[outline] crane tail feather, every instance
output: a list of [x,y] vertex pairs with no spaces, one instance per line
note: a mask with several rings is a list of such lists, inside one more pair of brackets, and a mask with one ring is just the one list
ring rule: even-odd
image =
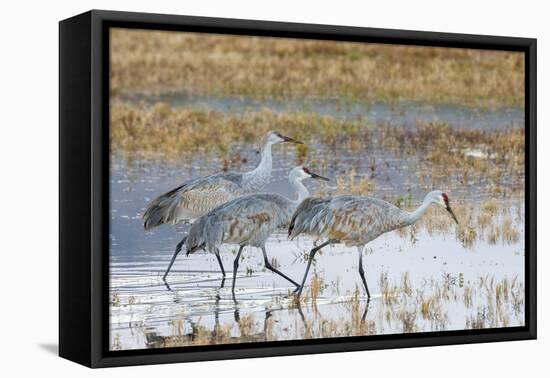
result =
[[300,234],[314,231],[312,228],[313,224],[312,221],[319,210],[322,209],[324,204],[328,203],[331,199],[310,197],[303,201],[298,207],[292,217],[288,230],[288,236],[291,240]]
[[174,218],[176,208],[179,201],[178,192],[186,185],[182,185],[158,197],[149,203],[143,215],[144,223],[144,228],[146,231],[163,224],[170,224],[177,223],[175,217]]

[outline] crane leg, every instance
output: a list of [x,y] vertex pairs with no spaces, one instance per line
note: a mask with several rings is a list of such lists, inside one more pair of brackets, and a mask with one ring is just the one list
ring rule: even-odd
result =
[[238,302],[236,301],[235,292],[235,286],[237,270],[238,270],[239,262],[242,250],[243,250],[244,246],[240,246],[240,247],[234,261],[233,266],[233,272],[232,291],[232,297],[234,302]]
[[220,288],[223,288],[224,286],[226,274],[224,268],[220,255],[219,251],[217,248],[214,253],[216,257],[220,267],[222,274],[223,277],[221,283]]
[[368,301],[370,301],[370,294],[366,280],[364,272],[364,270],[362,262],[363,252],[363,248],[361,247],[358,248],[359,256],[359,273],[361,277],[363,283],[367,294]]
[[166,281],[166,278],[172,267],[178,255],[181,251],[183,246],[185,243],[187,239],[187,236],[185,236],[177,245],[173,256],[166,271],[163,276],[163,281]]
[[361,323],[364,323],[368,314],[369,307],[370,303],[370,300],[368,300],[366,304],[365,309],[361,318]]
[[332,243],[337,243],[340,241],[336,240],[329,240],[314,248],[310,251],[308,262],[305,273],[302,280],[301,285],[299,285],[295,292],[296,295],[300,296],[308,274],[311,265],[315,255],[319,250],[328,245]]
[[301,286],[299,284],[271,265],[268,258],[265,246],[261,248],[263,254],[265,266],[267,269],[279,275],[296,286],[297,287]]
[[219,252],[219,250],[216,250],[215,253],[215,255],[219,264],[223,277],[225,278],[226,274],[224,268]]

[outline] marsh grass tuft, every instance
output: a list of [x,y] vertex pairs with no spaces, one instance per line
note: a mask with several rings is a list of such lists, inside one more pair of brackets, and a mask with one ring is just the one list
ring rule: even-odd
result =
[[[368,125],[362,121],[343,121],[313,113],[277,113],[270,110],[248,111],[242,114],[228,114],[212,110],[193,108],[172,108],[166,104],[160,103],[150,106],[115,101],[111,107],[111,151],[150,160],[188,160],[198,153],[217,156],[227,159],[231,146],[242,144],[256,145],[262,136],[269,130],[274,129],[307,142],[315,139],[330,147],[337,141],[349,144],[352,137],[361,137],[361,131]],[[298,159],[304,159],[307,155],[307,146],[298,150]],[[295,131],[300,129],[300,135]]]
[[316,303],[317,301],[318,296],[322,293],[326,286],[322,277],[317,273],[315,273],[311,279],[311,283],[309,287],[308,295],[305,296],[305,301],[309,300],[313,303]]
[[504,243],[512,244],[517,242],[519,238],[519,233],[514,224],[511,218],[507,217],[502,221],[501,232],[502,238]]
[[336,192],[341,193],[360,195],[367,195],[373,192],[375,188],[374,182],[366,177],[362,177],[358,176],[356,170],[352,168],[348,173],[337,177],[336,182]]
[[[455,233],[457,239],[463,247],[469,249],[473,248],[478,241],[485,241],[490,244],[515,244],[520,240],[521,230],[521,224],[513,221],[512,217],[502,215],[517,207],[521,208],[520,200],[498,201],[490,200],[490,211],[485,203],[480,206],[475,206],[471,204],[458,203],[452,205],[460,224],[456,225],[444,210],[435,208],[427,211],[426,215],[413,226],[397,230],[396,234],[414,244],[419,230],[426,230],[430,236],[441,234]],[[410,211],[420,204],[411,202],[402,208]]]

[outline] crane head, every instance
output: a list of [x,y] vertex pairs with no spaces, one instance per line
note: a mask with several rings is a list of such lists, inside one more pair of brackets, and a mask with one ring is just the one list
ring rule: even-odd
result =
[[295,181],[299,182],[304,180],[310,178],[327,181],[331,181],[327,178],[319,175],[310,171],[307,167],[302,166],[298,166],[294,168],[289,172],[289,181],[291,182],[295,182]]
[[304,178],[312,178],[321,180],[326,181],[330,181],[328,178],[324,177],[312,172],[306,167],[301,167],[302,171],[303,172],[305,176]]
[[459,223],[451,207],[450,208],[449,197],[446,192],[441,192],[440,197],[440,205],[444,207],[451,216],[453,219],[457,224]]
[[287,142],[297,144],[305,144],[302,142],[287,136],[285,136],[280,133],[276,131],[270,131],[266,134],[265,141],[266,143],[275,144],[283,143]]

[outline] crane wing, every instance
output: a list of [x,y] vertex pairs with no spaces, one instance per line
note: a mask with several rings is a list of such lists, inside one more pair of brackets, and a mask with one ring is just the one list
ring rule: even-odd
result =
[[329,205],[327,209],[327,213],[330,219],[323,231],[324,235],[332,239],[370,241],[385,232],[392,230],[398,225],[400,210],[391,204],[385,201],[370,197],[348,196],[340,196],[334,198]]
[[291,219],[288,230],[288,236],[292,239],[302,233],[312,233],[319,225],[315,225],[311,222],[316,215],[322,212],[325,207],[330,201],[330,199],[314,198],[316,197],[310,197],[302,201],[294,213]]
[[289,230],[289,236],[293,238],[302,233],[338,240],[360,239],[361,240],[372,239],[396,224],[399,209],[384,201],[368,197],[352,196],[338,196],[328,199],[319,199],[311,198],[304,201],[295,212]]
[[288,209],[287,199],[275,194],[257,194],[236,198],[217,207],[197,221],[203,224],[200,229],[193,226],[190,232],[190,239],[192,233],[196,232],[202,235],[196,239],[204,241],[209,248],[215,248],[223,243],[236,244],[245,244],[261,240],[268,237],[272,232],[288,223],[291,213]]
[[207,176],[189,181],[178,187],[158,197],[149,204],[143,216],[145,229],[147,230],[162,224],[175,224],[187,219],[193,219],[206,213],[213,208],[229,200],[237,195],[241,187],[242,175],[231,173],[226,173]]

